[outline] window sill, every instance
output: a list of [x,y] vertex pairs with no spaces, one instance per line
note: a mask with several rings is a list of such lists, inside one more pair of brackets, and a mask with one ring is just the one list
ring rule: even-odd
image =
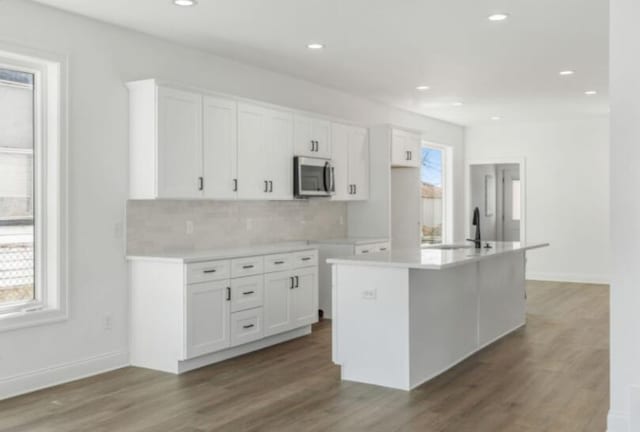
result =
[[66,312],[60,309],[44,309],[40,310],[25,312],[26,311],[8,313],[0,315],[0,333],[30,327],[44,325],[67,320],[68,316]]

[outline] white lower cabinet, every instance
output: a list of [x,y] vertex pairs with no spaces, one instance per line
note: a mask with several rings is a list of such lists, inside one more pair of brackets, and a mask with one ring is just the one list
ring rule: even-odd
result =
[[229,316],[230,312],[230,288],[227,280],[188,284],[186,290],[186,312],[185,344],[182,359],[186,359],[227,348],[230,346]]
[[131,365],[176,373],[180,373],[310,333],[309,325],[318,320],[318,250],[293,250],[295,251],[266,255],[257,255],[185,264],[181,259],[152,258],[137,257],[131,260],[130,271],[131,301]]

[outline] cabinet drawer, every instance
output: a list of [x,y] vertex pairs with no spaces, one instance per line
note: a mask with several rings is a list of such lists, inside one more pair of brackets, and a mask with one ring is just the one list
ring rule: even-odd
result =
[[231,279],[231,311],[234,312],[263,306],[263,290],[264,282],[262,274],[261,275],[253,276]]
[[231,260],[231,278],[261,274],[263,271],[263,259],[262,255],[257,257],[253,257],[236,259]]
[[372,247],[372,252],[381,252],[388,251],[390,248],[390,244],[387,242],[383,242],[385,243],[378,243],[371,245]]
[[256,308],[233,313],[231,315],[231,346],[236,346],[263,338],[264,331],[263,328],[263,312],[262,308]]
[[293,254],[293,268],[297,268],[314,266],[318,266],[318,254],[317,250],[308,250],[310,251],[297,252]]
[[378,252],[378,248],[377,250],[376,244],[367,244],[365,245],[357,245],[355,248],[355,255],[359,255],[363,254],[374,253]]
[[293,264],[293,254],[275,254],[273,255],[268,255],[264,257],[264,273],[274,272],[278,271],[291,269]]
[[207,262],[186,264],[187,284],[203,282],[215,280],[228,279],[230,276],[230,261],[211,261]]

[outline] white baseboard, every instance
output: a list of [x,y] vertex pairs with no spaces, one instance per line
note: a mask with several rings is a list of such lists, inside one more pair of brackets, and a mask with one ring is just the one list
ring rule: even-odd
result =
[[549,281],[556,282],[582,283],[597,284],[610,284],[610,275],[592,274],[583,274],[561,273],[549,273],[527,272],[526,277],[527,280]]
[[609,411],[607,418],[607,432],[631,432],[629,420],[628,416],[623,413],[619,412]]
[[0,401],[12,397],[42,389],[95,375],[124,367],[129,365],[129,357],[127,351],[116,351],[84,359],[45,368],[4,378],[0,378]]

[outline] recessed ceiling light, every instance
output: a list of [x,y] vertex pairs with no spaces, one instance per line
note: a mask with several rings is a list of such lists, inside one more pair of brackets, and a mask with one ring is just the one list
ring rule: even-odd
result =
[[196,0],[173,0],[173,4],[177,6],[186,7],[194,6],[198,3],[197,2]]
[[456,107],[463,106],[463,102],[453,102],[451,105]]
[[598,94],[596,90],[587,90],[589,91],[584,91],[585,95],[589,95],[589,96]]
[[491,119],[492,120],[496,121],[501,120],[501,117],[499,116],[492,116]]
[[509,18],[509,14],[505,13],[496,13],[489,15],[488,18],[490,21],[494,21],[494,22],[507,20]]
[[430,87],[425,85],[419,85],[421,86],[417,86],[416,89],[417,90],[421,91],[425,91],[430,89]]
[[324,45],[320,43],[309,43],[307,46],[308,49],[315,50],[319,50],[324,48]]
[[575,72],[572,70],[564,70],[559,72],[559,75],[564,76],[569,76],[574,74]]

